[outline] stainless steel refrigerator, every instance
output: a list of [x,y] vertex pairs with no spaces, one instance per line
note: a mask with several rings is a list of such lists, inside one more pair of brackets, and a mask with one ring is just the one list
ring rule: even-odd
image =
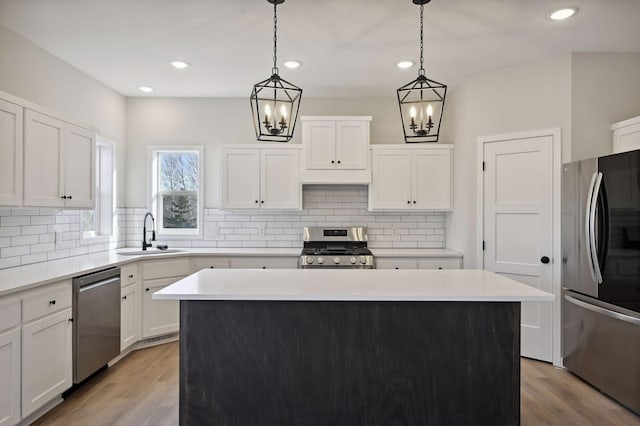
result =
[[563,166],[562,213],[563,290],[562,311],[563,320],[562,341],[564,366],[598,389],[637,413],[640,413],[640,150],[571,163]]

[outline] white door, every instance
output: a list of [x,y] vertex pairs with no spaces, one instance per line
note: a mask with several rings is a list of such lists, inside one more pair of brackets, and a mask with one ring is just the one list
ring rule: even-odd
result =
[[64,207],[65,203],[62,198],[65,194],[64,182],[65,156],[64,150],[65,124],[61,121],[45,115],[26,109],[25,113],[24,142],[24,206]]
[[299,151],[294,149],[263,149],[261,152],[261,164],[260,193],[261,197],[260,204],[261,208],[278,209],[297,209],[301,208],[301,190],[299,180]]
[[7,206],[20,206],[22,203],[22,185],[23,143],[23,108],[15,104],[0,99],[0,205]]
[[69,308],[63,311],[48,316],[23,326],[22,331],[22,413],[24,418],[71,387],[72,383],[72,324],[70,320],[72,316],[72,310]]
[[226,208],[259,209],[260,187],[260,155],[258,149],[227,149],[222,152],[221,207]]
[[[552,250],[553,246],[553,136],[538,137],[506,140],[484,143],[484,159],[485,164],[484,181],[484,268],[553,294]],[[552,323],[553,305],[547,302],[522,302],[521,315],[521,352],[523,356],[551,362],[553,335]],[[550,258],[545,263],[544,257]]]
[[65,149],[65,163],[67,166],[65,170],[65,190],[67,198],[66,207],[79,207],[91,209],[95,208],[95,196],[96,192],[95,183],[95,138],[93,133],[87,130],[72,125],[68,125],[66,130]]
[[312,121],[303,121],[303,131],[302,140],[305,158],[305,169],[332,169],[336,167],[336,149],[335,145],[336,137],[336,130],[335,121]]
[[403,210],[410,209],[412,192],[411,186],[412,182],[412,158],[411,151],[389,149],[391,150],[374,150],[372,157],[372,182],[369,189],[369,206],[371,210],[381,209],[394,210]]
[[12,425],[17,424],[20,418],[20,340],[20,328],[0,334],[0,425]]
[[368,162],[369,134],[368,136],[368,122],[354,121],[338,121],[336,124],[336,167],[340,169],[359,170],[363,170],[367,168]]
[[452,199],[451,182],[452,178],[451,157],[451,150],[447,149],[429,149],[427,150],[418,150],[414,151],[413,167],[413,183],[412,208],[420,210],[450,210],[452,205]]
[[179,301],[175,300],[154,300],[152,297],[153,293],[160,290],[184,277],[169,278],[144,281],[143,286],[144,289],[142,299],[142,337],[147,338],[159,335],[175,332],[179,330]]

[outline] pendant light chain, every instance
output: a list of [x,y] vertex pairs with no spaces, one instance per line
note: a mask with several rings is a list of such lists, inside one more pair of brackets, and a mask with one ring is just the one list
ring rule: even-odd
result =
[[273,41],[274,45],[273,50],[273,63],[272,74],[278,75],[279,71],[277,65],[277,2],[274,2],[274,17],[273,21],[274,29]]
[[420,7],[420,64],[419,75],[423,76],[425,75],[423,53],[423,44],[424,46],[423,37],[423,20],[424,4],[421,4]]

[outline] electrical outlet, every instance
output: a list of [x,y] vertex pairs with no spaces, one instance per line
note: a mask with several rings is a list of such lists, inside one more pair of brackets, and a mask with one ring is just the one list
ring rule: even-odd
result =
[[263,225],[259,225],[258,230],[258,234],[261,235],[265,235],[265,227]]
[[218,227],[216,226],[212,226],[214,227],[210,227],[206,228],[205,233],[208,236],[217,236],[218,234]]

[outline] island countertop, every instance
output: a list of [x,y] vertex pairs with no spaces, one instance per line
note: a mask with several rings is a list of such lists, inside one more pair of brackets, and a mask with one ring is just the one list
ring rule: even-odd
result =
[[205,269],[187,277],[155,293],[152,298],[162,300],[231,300],[316,301],[462,301],[505,302],[554,301],[553,295],[486,270],[394,270],[372,269],[368,270],[350,269],[346,270],[334,269]]

